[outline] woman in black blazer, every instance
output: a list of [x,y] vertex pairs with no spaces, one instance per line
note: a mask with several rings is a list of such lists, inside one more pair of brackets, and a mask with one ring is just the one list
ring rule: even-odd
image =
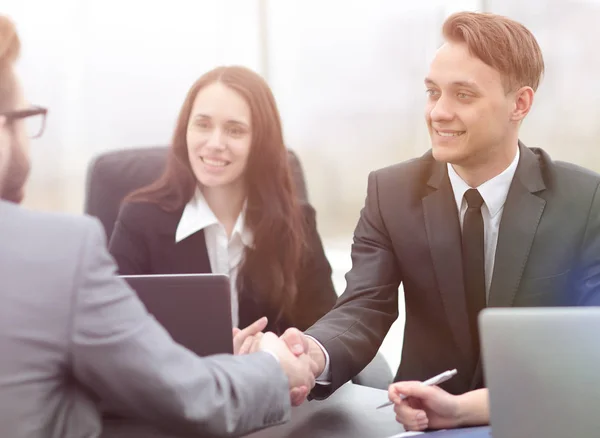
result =
[[266,330],[281,334],[289,327],[307,328],[332,308],[337,299],[331,278],[331,268],[326,258],[316,226],[315,211],[310,205],[299,200],[294,187],[278,111],[271,90],[259,75],[243,67],[220,67],[205,74],[190,88],[179,115],[165,172],[156,182],[129,195],[121,208],[109,246],[122,275],[204,273],[215,272],[229,274],[232,281],[232,314],[235,326],[245,327],[263,316],[269,318]]

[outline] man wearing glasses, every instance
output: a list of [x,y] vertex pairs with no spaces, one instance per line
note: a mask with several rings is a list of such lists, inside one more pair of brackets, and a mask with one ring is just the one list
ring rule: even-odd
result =
[[12,22],[0,15],[0,196],[0,313],[0,435],[13,438],[28,437],[95,437],[101,434],[101,419],[95,402],[102,400],[131,414],[178,432],[193,433],[199,436],[236,436],[285,421],[290,417],[290,388],[306,391],[314,382],[310,359],[306,355],[296,358],[276,335],[267,333],[262,339],[259,352],[244,356],[219,356],[200,358],[174,342],[160,325],[150,316],[133,291],[115,275],[114,263],[106,250],[102,228],[97,221],[87,218],[28,211],[16,205],[23,197],[23,186],[29,173],[28,138],[42,135],[47,109],[25,105],[13,65],[19,53],[19,40]]
[[[5,161],[4,166],[7,166],[2,188],[0,192],[0,198],[11,202],[18,203],[22,201],[24,194],[24,185],[28,177],[30,165],[26,152],[23,148],[26,146],[27,142],[22,139],[17,139],[18,143],[23,146],[20,148],[14,148],[11,159]],[[0,116],[5,119],[5,123],[8,127],[26,124],[26,129],[13,129],[13,134],[22,136],[25,132],[29,138],[37,138],[41,136],[45,128],[45,123],[47,112],[47,108],[37,107],[31,107],[26,109],[3,112]],[[1,167],[0,168],[0,180],[2,176]]]

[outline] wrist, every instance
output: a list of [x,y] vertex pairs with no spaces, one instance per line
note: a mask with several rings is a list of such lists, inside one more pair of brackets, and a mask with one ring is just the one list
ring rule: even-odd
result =
[[314,376],[318,376],[322,374],[325,368],[326,362],[325,354],[319,345],[312,339],[308,338],[309,347],[308,351],[309,357],[314,361],[317,366],[317,369]]
[[489,401],[487,389],[483,388],[465,393],[456,397],[457,402],[456,417],[458,421],[457,425],[462,427],[471,426],[476,426],[489,424]]
[[453,396],[455,403],[455,412],[453,418],[455,423],[454,427],[463,427],[469,425],[469,410],[467,397],[465,397],[466,393],[461,395]]

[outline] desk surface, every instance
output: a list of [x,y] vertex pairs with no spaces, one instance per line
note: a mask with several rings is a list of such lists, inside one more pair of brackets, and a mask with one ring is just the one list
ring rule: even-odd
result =
[[343,386],[327,399],[322,401],[313,400],[293,409],[291,421],[285,424],[257,432],[248,436],[248,438],[314,437],[345,438],[361,437],[384,438],[404,431],[403,426],[396,421],[392,406],[377,410],[376,407],[388,400],[387,391],[362,386],[349,383]]
[[[374,409],[387,400],[387,392],[349,383],[342,387],[326,400],[306,402],[299,407],[293,408],[291,422],[251,434],[247,438],[301,438],[308,437],[317,438],[321,437],[336,438],[386,438],[404,431],[403,427],[396,422],[392,406],[378,410]],[[126,420],[105,421],[102,438],[176,438],[171,435],[162,434],[148,427]],[[488,428],[473,428],[460,430],[432,432],[420,436],[430,438],[489,438]]]
[[[377,406],[388,401],[387,391],[365,387],[348,383],[336,391],[332,396],[325,400],[308,402],[297,408],[293,408],[291,421],[283,425],[263,430],[250,435],[246,438],[299,438],[303,437],[354,438],[385,438],[402,433],[404,429],[395,419],[395,415],[392,406],[376,410]],[[473,428],[431,432],[417,436],[425,438],[490,438],[489,428]]]

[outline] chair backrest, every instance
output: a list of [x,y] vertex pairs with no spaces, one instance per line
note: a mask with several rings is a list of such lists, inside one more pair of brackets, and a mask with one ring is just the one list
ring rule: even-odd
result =
[[[110,239],[120,206],[124,198],[130,193],[155,181],[163,172],[165,168],[169,147],[146,147],[106,152],[99,155],[90,163],[87,173],[85,205],[84,209],[85,213],[97,217],[103,225],[108,239]],[[288,150],[288,156],[298,196],[303,200],[308,200],[307,190],[302,167],[294,151]]]

